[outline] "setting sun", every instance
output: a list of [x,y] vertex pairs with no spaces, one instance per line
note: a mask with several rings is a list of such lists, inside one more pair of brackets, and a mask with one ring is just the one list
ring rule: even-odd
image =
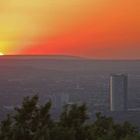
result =
[[5,55],[1,52],[0,51],[0,56],[1,56]]

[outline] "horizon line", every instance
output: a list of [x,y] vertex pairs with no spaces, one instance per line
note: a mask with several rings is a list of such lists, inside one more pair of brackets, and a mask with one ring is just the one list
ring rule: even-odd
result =
[[77,59],[92,60],[111,60],[109,61],[113,60],[116,61],[114,60],[119,61],[140,61],[140,58],[96,58],[92,57],[80,56],[74,55],[60,54],[6,54],[2,56],[0,56],[0,58],[13,57],[60,57],[58,58],[62,57],[60,58],[65,59],[64,57],[67,57],[68,60],[68,58],[71,59],[69,58],[73,59]]

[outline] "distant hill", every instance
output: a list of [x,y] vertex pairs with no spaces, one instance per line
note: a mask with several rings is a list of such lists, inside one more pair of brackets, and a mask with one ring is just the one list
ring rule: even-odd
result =
[[45,56],[45,58],[54,59],[85,59],[82,57],[75,56],[65,55],[48,55],[44,56],[39,56],[44,58]]
[[0,59],[63,59],[70,60],[68,59],[72,60],[76,60],[74,59],[78,60],[76,59],[81,60],[86,58],[77,56],[64,55],[7,55],[0,57]]

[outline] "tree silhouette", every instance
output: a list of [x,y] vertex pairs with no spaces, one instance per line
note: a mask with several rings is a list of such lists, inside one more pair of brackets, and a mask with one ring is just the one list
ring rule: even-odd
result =
[[34,96],[32,97],[25,97],[21,106],[16,108],[13,115],[8,115],[6,119],[0,123],[0,140],[133,140],[138,140],[140,139],[140,135],[137,129],[127,122],[121,123],[115,123],[113,119],[114,118],[104,116],[100,113],[96,113],[96,119],[95,121],[91,123],[87,123],[88,117],[87,112],[87,108],[85,104],[79,105],[74,104],[72,105],[65,105],[59,119],[57,121],[52,119],[51,116],[50,112],[51,106],[51,102],[47,102],[47,103],[43,105],[39,105],[38,100],[39,102],[39,100],[38,96]]

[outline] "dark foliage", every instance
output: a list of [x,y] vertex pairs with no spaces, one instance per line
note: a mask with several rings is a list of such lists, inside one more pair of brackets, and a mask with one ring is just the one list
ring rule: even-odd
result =
[[140,136],[138,130],[129,123],[125,122],[121,124],[115,123],[113,119],[110,117],[103,116],[101,113],[97,113],[96,116],[96,120],[91,124],[87,123],[88,118],[86,105],[85,104],[79,105],[66,105],[63,110],[58,121],[56,121],[52,120],[50,113],[51,106],[51,102],[49,102],[44,105],[39,105],[38,102],[38,98],[39,97],[36,96],[32,97],[28,97],[24,98],[23,102],[21,106],[22,107],[15,108],[15,112],[14,115],[8,115],[6,119],[5,120],[1,122],[0,129],[0,140],[139,140]]

